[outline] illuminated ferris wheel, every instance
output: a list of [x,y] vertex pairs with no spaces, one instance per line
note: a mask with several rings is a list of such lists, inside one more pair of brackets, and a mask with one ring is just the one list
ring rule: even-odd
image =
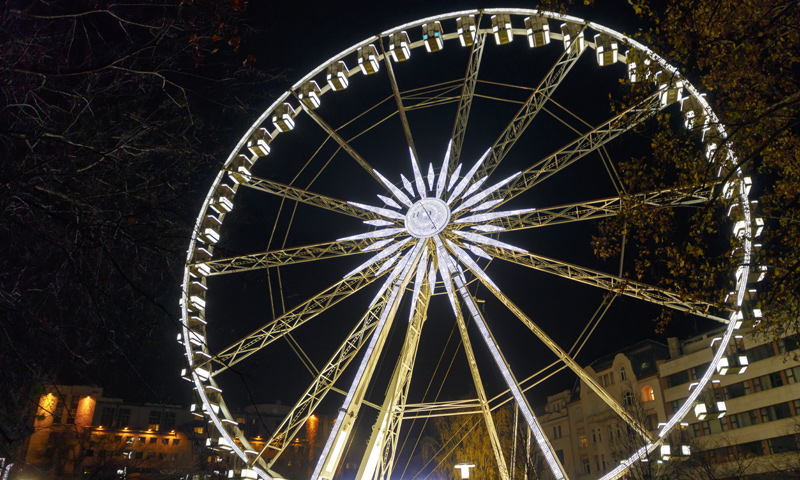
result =
[[[641,447],[602,478],[618,478],[636,462],[677,453],[670,432],[688,414],[707,415],[720,407],[701,398],[713,375],[735,372],[737,356],[730,357],[729,342],[743,322],[759,315],[747,299],[748,283],[759,277],[749,263],[753,241],[762,223],[750,215],[750,181],[737,166],[733,152],[726,151],[715,183],[678,190],[623,192],[615,178],[610,151],[618,137],[625,138],[661,112],[671,112],[696,133],[702,161],[711,161],[726,133],[703,97],[672,67],[645,46],[611,29],[574,17],[534,10],[495,9],[456,12],[411,22],[370,37],[324,62],[297,82],[258,118],[232,151],[212,185],[198,217],[184,272],[182,343],[189,363],[183,375],[194,384],[199,401],[196,409],[215,429],[209,446],[230,452],[240,463],[242,477],[283,478],[275,468],[281,455],[323,401],[335,402],[339,410],[310,476],[333,479],[364,417],[371,420],[361,427],[368,439],[358,462],[358,478],[389,478],[395,466],[404,425],[424,411],[431,415],[469,411],[483,417],[501,478],[510,478],[491,412],[498,403],[514,401],[556,480],[568,476],[525,396],[537,377],[509,357],[499,331],[512,328],[495,322],[475,293],[478,289],[531,337],[526,347],[552,359],[551,369],[571,371],[641,439]],[[677,412],[654,433],[578,363],[576,349],[562,343],[559,324],[538,315],[549,298],[513,298],[522,283],[532,286],[525,296],[536,297],[540,273],[561,282],[711,319],[727,325],[712,362]],[[578,226],[616,215],[628,200],[669,209],[702,204],[714,199],[725,203],[741,257],[732,275],[730,309],[722,310],[647,283],[536,252],[548,229]],[[417,360],[432,322],[443,322],[444,315],[429,315],[438,303],[460,338],[475,398],[459,403],[412,399],[412,381],[422,369]],[[226,379],[248,364],[265,377],[282,378],[270,387],[278,395],[295,395],[290,412],[266,440],[254,442],[222,400]],[[607,98],[633,82],[647,92],[629,106],[609,111]],[[281,374],[291,362],[304,364],[309,378],[295,394]],[[485,377],[499,378],[500,390],[492,393]],[[569,177],[568,187],[547,188],[560,177]]]

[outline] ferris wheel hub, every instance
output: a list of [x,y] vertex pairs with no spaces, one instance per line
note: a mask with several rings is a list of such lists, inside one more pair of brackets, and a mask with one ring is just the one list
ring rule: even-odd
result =
[[405,224],[406,228],[411,235],[416,238],[429,238],[442,232],[448,226],[450,219],[450,209],[444,201],[436,198],[423,198],[412,205],[409,209],[405,217]]

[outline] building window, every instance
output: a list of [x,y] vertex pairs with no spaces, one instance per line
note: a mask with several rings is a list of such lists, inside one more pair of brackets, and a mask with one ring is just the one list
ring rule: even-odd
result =
[[588,447],[588,443],[587,438],[585,434],[581,434],[580,436],[579,434],[579,439],[580,447],[582,448],[586,448]]
[[562,437],[562,430],[561,425],[559,425],[553,427],[553,439],[558,439]]
[[624,405],[629,406],[633,405],[633,395],[631,392],[627,391],[623,393],[623,401]]
[[117,415],[117,421],[116,423],[118,427],[127,427],[130,420],[131,408],[119,408]]
[[204,427],[200,427],[202,426],[198,427],[194,427],[194,433],[199,434],[203,434],[204,432]]
[[101,411],[100,424],[102,426],[106,426],[108,427],[113,425],[114,415],[114,407],[103,406]]
[[737,449],[740,455],[744,455],[745,458],[748,458],[752,456],[759,456],[764,454],[764,448],[763,443],[760,439],[759,441],[750,442],[737,445]]
[[564,457],[563,450],[558,450],[554,453],[556,453],[556,456],[561,464],[564,465]]
[[150,437],[149,443],[152,445],[157,443],[157,437],[153,436],[155,437]]
[[64,403],[63,399],[56,397],[53,401],[55,402],[54,409],[52,413],[53,417],[53,424],[61,424],[63,419]]
[[171,456],[171,461],[175,462],[176,460],[177,462],[178,455],[176,453],[172,453]]
[[627,380],[627,376],[626,371],[624,367],[621,367],[620,370],[620,377],[621,381],[623,381]]
[[642,400],[642,401],[646,403],[655,400],[654,390],[651,386],[647,385],[641,390]]
[[602,470],[605,471],[606,469],[606,464],[604,454],[601,454],[601,462]]
[[750,394],[750,386],[749,381],[744,381],[724,387],[724,393],[727,400],[731,399],[736,398]]
[[172,411],[164,411],[162,426],[165,431],[170,431],[175,429],[176,421],[176,412]]
[[127,437],[126,438],[126,443],[130,444],[134,443],[134,438],[133,436],[129,436]]
[[71,425],[75,423],[75,418],[76,420],[79,399],[77,395],[72,395],[70,398],[69,406],[67,414],[67,419],[66,423]]
[[161,440],[162,445],[169,445],[169,438],[162,438],[162,442]]
[[600,466],[599,457],[600,456],[596,455],[594,457],[596,467],[596,471],[600,472]]
[[167,454],[165,453],[159,453],[159,460],[163,460],[162,461],[167,459]]
[[609,386],[614,384],[614,378],[613,371],[608,373],[601,376],[600,378],[600,382],[603,387]]
[[582,461],[583,473],[586,474],[590,474],[590,462],[588,458],[583,458]]
[[155,453],[153,452],[148,452],[146,457],[149,461],[150,460],[155,458]]
[[699,422],[694,424],[692,424],[692,433],[693,437],[700,437],[702,434]]
[[677,372],[671,375],[667,376],[667,387],[673,387],[684,384],[689,382],[689,375],[688,371],[680,371],[682,372]]
[[151,410],[149,414],[148,429],[158,431],[161,421],[161,412],[157,410]]
[[144,452],[142,451],[138,451],[134,452],[134,458],[137,459],[142,459],[144,455]]
[[708,369],[710,365],[710,361],[709,363],[705,363],[691,368],[691,377],[693,381],[699,380],[702,376]]
[[180,444],[181,440],[182,439],[176,438],[172,440],[172,445],[176,446]]
[[769,449],[771,454],[774,454],[797,451],[798,449],[798,439],[796,435],[786,435],[784,436],[772,438],[768,440]]

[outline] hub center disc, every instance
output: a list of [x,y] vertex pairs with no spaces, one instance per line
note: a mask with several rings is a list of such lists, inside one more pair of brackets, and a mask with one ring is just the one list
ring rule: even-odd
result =
[[449,223],[450,217],[450,210],[445,202],[436,198],[424,198],[413,204],[409,209],[405,219],[405,224],[406,228],[411,235],[416,238],[426,238],[431,237],[443,231]]

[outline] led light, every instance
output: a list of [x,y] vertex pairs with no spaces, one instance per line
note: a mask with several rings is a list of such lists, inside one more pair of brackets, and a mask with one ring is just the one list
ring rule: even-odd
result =
[[504,227],[492,225],[478,225],[470,227],[472,228],[472,229],[484,232],[494,232],[503,231],[507,230]]
[[529,253],[525,250],[498,240],[470,232],[467,232],[455,230],[453,233],[473,242],[507,250],[523,253]]
[[390,182],[381,174],[377,170],[373,170],[373,171],[379,179],[390,191],[399,201],[409,207],[412,205],[412,201],[399,189]]
[[435,174],[434,169],[432,163],[429,163],[429,166],[427,175],[428,187],[431,192],[433,192],[434,186]]
[[342,278],[347,278],[367,267],[368,267],[379,261],[392,255],[396,252],[412,239],[408,237],[381,251],[354,269]]
[[[452,140],[450,140],[444,157],[442,165],[440,169],[439,176],[436,189],[436,198],[441,199],[443,194],[446,183],[447,177],[447,170],[449,166],[452,144]],[[455,177],[453,178],[457,178],[457,173],[454,173]]]
[[462,167],[462,163],[459,163],[456,168],[451,178],[447,187],[447,190],[450,191],[452,190],[455,184],[459,177],[460,172]]
[[481,187],[488,179],[488,177],[483,177],[479,179],[468,188],[464,195],[465,197],[469,197],[471,195]]
[[383,208],[368,205],[355,202],[346,202],[349,204],[357,207],[385,217],[400,220],[404,220],[405,216],[397,212]]
[[411,163],[416,185],[417,186],[417,190],[421,198],[426,198],[426,190],[424,181],[417,161],[411,148],[409,146],[409,152],[411,159]]
[[499,182],[488,189],[468,199],[452,212],[454,213],[471,207],[484,199],[495,192],[500,188],[513,180],[521,174],[521,172],[518,172],[513,175]]
[[520,215],[533,212],[537,209],[532,208],[530,209],[525,209],[506,211],[487,213],[483,213],[461,218],[455,220],[454,223],[481,223],[495,220],[511,216]]
[[394,225],[394,222],[386,221],[387,220],[382,220],[376,219],[378,220],[367,220],[362,223],[364,223],[371,226],[381,227]]
[[377,197],[381,200],[388,206],[399,209],[402,208],[398,203],[389,197],[388,197],[378,194]]
[[482,165],[488,156],[491,151],[490,147],[484,154],[465,175],[463,179],[461,180],[453,191],[449,198],[447,202],[449,206],[453,202],[458,199],[461,194],[466,188],[468,184],[477,171]]
[[402,174],[401,175],[401,180],[406,191],[410,194],[412,198],[416,195],[415,194],[413,186],[409,180]]
[[360,251],[365,252],[378,249],[383,247],[393,242],[394,241],[393,237],[388,239],[382,240],[375,242],[372,244],[366,247]]
[[362,240],[372,238],[380,238],[395,235],[404,231],[405,231],[405,228],[387,228],[365,233],[343,238],[337,239],[337,241],[341,241]]

